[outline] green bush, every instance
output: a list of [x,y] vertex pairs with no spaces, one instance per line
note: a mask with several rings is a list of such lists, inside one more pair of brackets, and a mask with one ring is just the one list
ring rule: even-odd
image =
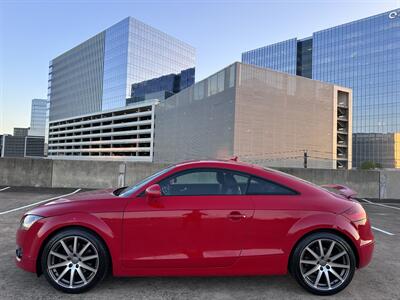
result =
[[377,168],[382,168],[382,165],[380,163],[376,163],[371,161],[366,161],[362,162],[362,163],[360,168],[364,170],[376,169]]

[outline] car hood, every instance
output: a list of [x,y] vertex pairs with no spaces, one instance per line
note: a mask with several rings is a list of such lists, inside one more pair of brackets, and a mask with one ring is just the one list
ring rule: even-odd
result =
[[74,194],[66,197],[62,197],[57,199],[50,202],[45,203],[44,205],[51,205],[55,204],[72,202],[79,201],[86,201],[91,200],[89,201],[114,198],[116,197],[113,193],[114,189],[110,188],[112,189],[106,189],[90,191],[83,192]]
[[119,197],[113,194],[114,189],[106,189],[102,190],[98,190],[79,193],[64,197],[59,198],[36,207],[25,214],[34,214],[46,217],[65,214],[75,212],[91,213],[123,211],[124,208],[128,199],[123,197]]

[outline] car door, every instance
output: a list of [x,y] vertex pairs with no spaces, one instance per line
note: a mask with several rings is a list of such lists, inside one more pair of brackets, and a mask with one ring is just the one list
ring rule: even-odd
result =
[[193,169],[180,172],[169,177],[159,183],[162,191],[162,195],[155,204],[148,203],[145,197],[136,198],[128,205],[124,214],[123,233],[123,266],[130,268],[145,268],[149,267],[166,268],[226,267],[232,265],[239,257],[248,234],[248,227],[254,212],[252,201],[245,193],[249,177],[224,169]]
[[289,254],[287,250],[287,243],[288,235],[292,226],[302,217],[302,212],[298,210],[299,194],[290,188],[264,178],[252,177],[250,180],[247,192],[252,198],[255,207],[255,211],[250,228],[251,236],[249,239],[249,249],[242,252],[242,256],[257,258],[258,263],[263,266],[265,272],[279,274],[286,271],[286,265],[281,261],[286,261]]

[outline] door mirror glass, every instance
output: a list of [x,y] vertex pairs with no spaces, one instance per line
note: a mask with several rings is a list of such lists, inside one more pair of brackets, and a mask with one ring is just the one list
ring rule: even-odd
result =
[[156,184],[154,184],[150,186],[145,190],[145,194],[147,198],[152,199],[161,197],[161,190],[160,185]]

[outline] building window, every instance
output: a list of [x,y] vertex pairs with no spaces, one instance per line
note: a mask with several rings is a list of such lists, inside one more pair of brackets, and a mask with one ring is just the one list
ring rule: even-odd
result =
[[208,96],[210,96],[216,93],[217,89],[217,75],[215,75],[211,76],[208,80]]
[[194,87],[194,100],[200,100],[204,98],[204,81],[203,81],[199,83],[197,83]]
[[235,64],[230,67],[229,78],[229,87],[233,87],[235,84]]
[[225,74],[225,70],[222,71],[212,76],[208,79],[208,96],[210,96],[223,91],[224,90]]
[[217,82],[217,92],[222,92],[224,90],[225,74],[225,70],[222,71],[217,74],[218,81]]

